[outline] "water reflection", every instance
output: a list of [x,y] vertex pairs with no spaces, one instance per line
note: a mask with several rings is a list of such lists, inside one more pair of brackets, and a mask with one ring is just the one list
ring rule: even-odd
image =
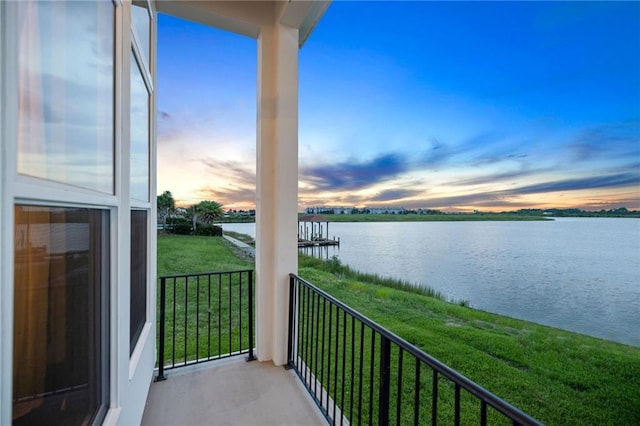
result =
[[339,246],[309,246],[305,247],[300,247],[299,250],[302,253],[306,255],[325,260],[328,260],[332,258],[339,255]]

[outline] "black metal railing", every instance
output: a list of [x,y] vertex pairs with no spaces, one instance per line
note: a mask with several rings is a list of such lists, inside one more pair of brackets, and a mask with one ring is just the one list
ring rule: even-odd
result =
[[293,368],[330,424],[375,424],[379,425],[432,424],[503,424],[540,425],[536,420],[396,335],[296,275],[290,274],[288,367]]
[[160,276],[158,327],[158,375],[156,380],[164,380],[166,370],[246,353],[248,360],[254,360],[254,309],[253,270],[241,270],[237,271]]

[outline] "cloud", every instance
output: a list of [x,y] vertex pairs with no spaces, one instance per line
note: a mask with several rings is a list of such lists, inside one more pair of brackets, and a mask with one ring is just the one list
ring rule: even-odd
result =
[[492,155],[484,155],[479,157],[471,162],[470,161],[470,165],[475,166],[483,166],[490,165],[507,161],[513,162],[515,161],[524,164],[528,163],[528,160],[530,156],[529,154],[494,154]]
[[223,204],[224,208],[239,208],[246,209],[251,208],[255,205],[256,189],[256,176],[255,171],[250,165],[245,162],[230,160],[224,160],[208,157],[198,161],[204,166],[204,175],[201,181],[208,182],[195,191],[198,200],[214,200]]
[[222,175],[228,180],[233,181],[236,186],[243,187],[251,187],[255,188],[256,182],[256,176],[255,169],[250,167],[248,163],[232,160],[223,160],[209,157],[201,160],[201,162],[205,165],[209,172],[215,175]]
[[299,205],[307,207],[312,206],[320,206],[324,205],[352,207],[366,205],[369,201],[371,197],[357,194],[351,192],[337,193],[333,193],[330,199],[318,195],[316,191],[304,190],[300,190],[298,196]]
[[421,200],[417,200],[403,203],[403,207],[408,208],[428,208],[450,210],[455,210],[458,208],[472,206],[479,208],[505,208],[506,205],[510,208],[522,208],[530,205],[530,203],[521,203],[511,200],[505,193],[493,192],[486,192],[453,196],[437,197]]
[[254,208],[256,195],[255,190],[256,189],[235,187],[223,188],[218,187],[214,188],[206,186],[197,190],[197,194],[204,200],[214,200],[220,202],[224,208],[238,208],[247,209]]
[[314,186],[316,190],[324,191],[337,190],[350,190],[359,189],[397,177],[408,170],[408,163],[405,157],[400,154],[383,154],[369,161],[362,162],[348,161],[332,164],[316,166],[309,166],[301,169],[301,180],[305,181]]
[[422,154],[420,160],[415,166],[420,167],[439,167],[443,165],[484,166],[506,161],[526,162],[529,154],[520,152],[520,149],[526,144],[522,143],[515,144],[513,140],[509,140],[503,135],[496,132],[482,132],[453,143],[448,143],[436,138],[431,139],[431,148]]
[[542,183],[521,187],[507,192],[514,194],[532,194],[552,192],[607,188],[631,186],[640,185],[640,173],[621,173],[612,175],[562,180]]
[[588,128],[580,132],[567,146],[573,161],[588,161],[593,159],[597,159],[605,155],[609,156],[616,153],[620,156],[640,155],[640,120],[635,119],[622,122]]
[[[368,161],[342,161],[335,164],[306,167],[301,169],[301,204],[310,205],[315,200],[316,204],[347,205],[369,205],[377,203],[396,203],[408,206],[456,209],[456,207],[515,208],[525,208],[531,200],[520,202],[517,197],[534,194],[619,188],[640,185],[640,174],[632,167],[619,165],[605,170],[600,167],[591,171],[592,176],[576,178],[567,177],[553,180],[545,179],[545,174],[562,168],[555,160],[551,163],[538,160],[534,156],[520,151],[510,143],[493,134],[478,134],[456,145],[449,145],[439,140],[434,139],[430,150],[413,156],[399,152],[382,154]],[[463,167],[465,171],[470,166],[480,167],[475,176],[464,175],[458,180],[437,184],[443,189],[450,185],[462,189],[469,186],[486,185],[484,190],[434,198],[427,195],[425,181],[406,183],[411,171],[425,172],[425,168],[450,162],[447,168]],[[596,147],[595,140],[603,140],[623,146],[619,150],[630,150],[628,142],[634,138],[633,121],[622,125],[603,126],[585,131],[581,135],[580,140]],[[395,188],[381,189],[371,195],[377,184],[394,182]],[[608,152],[596,155],[592,162],[616,153],[615,148],[610,147]],[[325,198],[318,193],[332,191],[331,198]],[[493,164],[502,164],[502,170],[496,170]],[[500,183],[501,189],[490,187]],[[504,189],[504,184],[509,184],[511,189]]]
[[[459,144],[449,144],[435,138],[430,141],[431,146],[426,150],[409,155],[401,152],[382,153],[369,161],[345,160],[330,164],[301,167],[300,174],[300,180],[311,185],[316,191],[335,191],[364,189],[376,184],[397,178],[407,172],[414,170],[423,171],[427,168],[435,168],[450,162],[461,154],[467,155],[472,152],[485,151],[494,144],[487,141],[497,141],[496,135],[486,133],[477,135]],[[477,158],[487,158],[481,152]],[[517,156],[521,159],[526,156]],[[510,154],[512,158],[516,154]],[[499,160],[495,158],[492,162]]]
[[382,202],[400,200],[413,197],[420,195],[423,195],[425,191],[421,189],[393,189],[380,192],[373,196],[367,199],[371,202]]
[[[430,208],[455,209],[460,207],[471,206],[478,208],[488,208],[513,209],[531,207],[531,201],[518,201],[518,197],[523,195],[540,194],[546,193],[617,188],[632,186],[640,186],[640,173],[629,172],[609,175],[574,179],[559,180],[524,186],[508,190],[488,191],[446,197],[435,197],[403,203],[406,208]],[[638,199],[630,199],[628,206],[638,204]],[[608,201],[603,204],[610,206],[612,202]]]
[[447,184],[454,186],[469,186],[487,184],[496,183],[504,180],[521,178],[522,177],[530,176],[542,172],[541,168],[536,170],[517,170],[499,173],[496,173],[483,176],[463,179],[450,182]]

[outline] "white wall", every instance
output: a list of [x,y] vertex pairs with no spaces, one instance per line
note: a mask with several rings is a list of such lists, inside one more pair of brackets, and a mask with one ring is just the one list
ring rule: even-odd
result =
[[[154,203],[148,203],[149,219],[147,321],[133,354],[129,354],[130,219],[128,142],[130,54],[131,50],[130,3],[116,1],[115,62],[115,136],[116,156],[115,160],[116,196],[72,188],[66,185],[18,175],[15,166],[17,134],[17,43],[18,37],[16,13],[18,2],[0,2],[0,243],[0,334],[2,341],[0,348],[0,424],[11,424],[12,409],[13,295],[13,206],[17,199],[47,205],[69,205],[105,208],[110,211],[111,236],[110,299],[109,325],[111,336],[108,343],[110,359],[110,407],[104,424],[140,424],[155,362],[156,240],[156,213]],[[156,191],[155,131],[151,132],[150,201],[154,200]],[[155,130],[155,93],[152,97],[151,126]],[[153,50],[155,46],[155,19],[152,26]],[[155,60],[150,63],[151,74],[155,76]]]
[[[153,370],[156,358],[156,255],[157,215],[155,205],[152,201],[149,213],[147,278],[148,282],[147,303],[147,321],[141,333],[133,353],[129,355],[130,313],[130,271],[131,245],[129,179],[130,162],[128,156],[122,155],[118,173],[121,178],[117,184],[117,191],[120,195],[120,208],[117,212],[117,254],[116,271],[118,284],[116,294],[117,305],[113,311],[112,323],[115,329],[113,345],[111,350],[113,371],[112,399],[114,406],[105,420],[105,424],[135,425],[141,422],[150,385],[153,379]],[[127,153],[130,149],[129,136],[130,130],[130,100],[128,88],[130,84],[131,38],[131,28],[130,3],[126,2],[120,7],[122,32],[117,54],[120,58],[120,78],[122,86],[122,101],[116,106],[121,110],[116,119],[121,121],[116,127],[121,133],[119,153]],[[155,135],[156,95],[154,90],[151,95],[151,105],[150,118],[151,122],[150,145],[150,202],[156,198],[156,140]],[[149,66],[155,89],[156,17],[154,10],[151,25],[151,62]]]

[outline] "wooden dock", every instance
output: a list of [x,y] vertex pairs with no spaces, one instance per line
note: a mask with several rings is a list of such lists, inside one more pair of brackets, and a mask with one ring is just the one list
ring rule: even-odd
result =
[[298,248],[302,247],[325,246],[340,246],[340,239],[328,239],[310,240],[298,239]]
[[335,237],[329,238],[328,230],[329,224],[329,219],[316,215],[309,215],[298,218],[298,247],[340,246],[340,238],[336,239]]

